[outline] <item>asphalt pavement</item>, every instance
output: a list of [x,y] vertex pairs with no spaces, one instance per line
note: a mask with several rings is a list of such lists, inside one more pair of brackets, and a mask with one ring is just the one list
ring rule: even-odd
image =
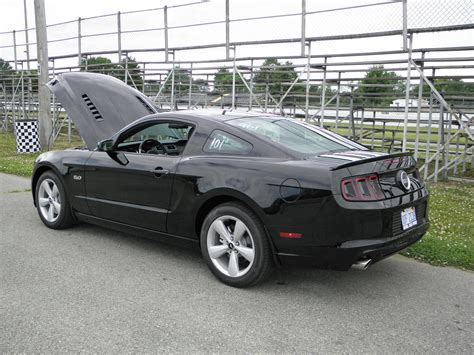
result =
[[28,180],[0,174],[0,352],[53,353],[76,352],[177,352],[366,353],[474,353],[474,273],[450,268],[435,267],[398,256],[387,259],[364,271],[354,270],[343,272],[298,268],[280,270],[265,284],[249,289],[236,289],[223,285],[212,276],[197,250],[184,249],[84,224],[62,231],[50,230],[42,224],[32,204],[31,192],[23,192],[30,185]]

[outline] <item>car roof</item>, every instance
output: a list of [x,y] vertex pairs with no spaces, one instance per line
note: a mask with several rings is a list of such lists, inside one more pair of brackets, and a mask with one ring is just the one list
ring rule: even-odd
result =
[[233,119],[248,117],[264,117],[273,116],[273,114],[250,111],[234,111],[223,109],[206,109],[202,110],[188,110],[163,112],[158,114],[152,115],[158,118],[161,117],[169,117],[176,116],[176,118],[196,118],[213,121],[217,121],[224,122]]

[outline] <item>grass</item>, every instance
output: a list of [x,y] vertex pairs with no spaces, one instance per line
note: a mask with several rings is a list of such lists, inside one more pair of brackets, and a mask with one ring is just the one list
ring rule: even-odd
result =
[[[14,135],[11,133],[0,132],[0,172],[2,172],[26,177],[31,176],[35,158],[41,154],[41,152],[33,153],[16,153],[16,144]],[[76,147],[84,145],[81,139],[76,135],[72,135],[72,140],[70,144],[65,135],[60,135],[54,144],[53,149],[63,149],[71,147]]]
[[16,144],[14,135],[11,133],[6,133],[2,132],[0,135],[0,172],[2,172],[22,176],[31,176],[32,171],[35,158],[41,153],[20,154],[16,152]]
[[[465,269],[474,270],[474,185],[442,182],[430,185],[430,193],[429,216],[431,225],[429,231],[422,240],[403,252],[404,255],[436,265],[461,267]],[[0,172],[23,176],[31,176],[34,160],[40,153],[28,154],[16,154],[15,141],[13,133],[0,133]],[[75,146],[82,146],[83,144],[79,137],[75,135],[73,140],[70,144],[64,135],[58,138],[53,148],[60,149]]]
[[427,262],[434,265],[449,266],[454,266],[474,271],[474,185],[455,183],[438,183],[430,185],[430,198],[429,209],[430,229],[426,235],[418,242],[402,253],[404,255]]

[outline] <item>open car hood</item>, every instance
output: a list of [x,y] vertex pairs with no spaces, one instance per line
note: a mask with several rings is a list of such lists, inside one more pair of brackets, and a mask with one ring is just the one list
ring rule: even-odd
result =
[[82,72],[72,72],[59,75],[47,84],[51,91],[62,105],[73,122],[90,150],[94,150],[99,141],[109,138],[128,124],[144,116],[159,112],[149,98],[116,78],[107,75]]

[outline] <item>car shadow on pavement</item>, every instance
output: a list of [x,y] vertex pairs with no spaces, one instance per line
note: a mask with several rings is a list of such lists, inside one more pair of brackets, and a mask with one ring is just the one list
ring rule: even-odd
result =
[[[331,294],[342,292],[346,295],[352,295],[370,294],[370,290],[377,289],[379,293],[383,290],[387,283],[398,284],[409,288],[411,283],[417,283],[417,276],[406,272],[406,267],[413,267],[414,262],[401,259],[397,257],[393,257],[375,264],[364,271],[351,269],[347,271],[338,271],[319,269],[308,267],[277,267],[275,273],[264,283],[248,290],[245,292],[266,292],[270,290],[283,291],[291,293],[293,289],[301,292],[305,290],[311,291],[315,289],[327,291]],[[198,247],[183,247],[111,230],[88,224],[80,224],[74,228],[83,236],[103,242],[119,244],[121,248],[128,248],[136,254],[152,255],[164,262],[176,263],[183,266],[182,272],[191,273],[202,278],[204,273],[208,275],[209,282],[220,284],[208,270]]]

